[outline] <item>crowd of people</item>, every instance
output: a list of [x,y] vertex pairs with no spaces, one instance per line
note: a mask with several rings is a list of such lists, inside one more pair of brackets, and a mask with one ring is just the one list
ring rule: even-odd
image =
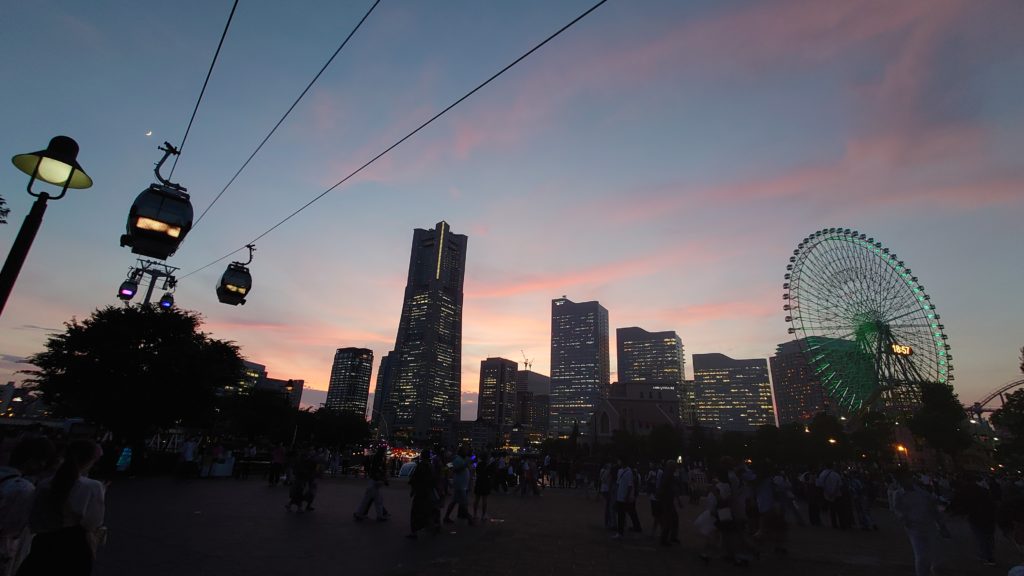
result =
[[[680,544],[680,508],[694,507],[692,532],[704,540],[696,544],[700,561],[750,566],[765,553],[787,555],[790,528],[793,524],[841,531],[878,531],[877,512],[885,507],[894,514],[913,551],[913,565],[917,576],[931,575],[941,565],[943,539],[952,537],[946,523],[952,517],[962,517],[970,530],[971,547],[982,565],[996,566],[995,549],[1000,532],[1024,552],[1024,481],[1006,476],[961,472],[955,475],[915,473],[900,468],[890,474],[875,466],[828,463],[814,467],[779,467],[767,461],[740,461],[725,457],[712,462],[677,459],[641,463],[633,459],[575,459],[497,451],[475,452],[467,447],[425,449],[410,463],[391,457],[383,445],[364,458],[358,473],[365,477],[366,487],[352,514],[356,522],[392,520],[384,488],[400,477],[407,487],[411,503],[408,538],[440,533],[445,525],[462,522],[471,526],[488,521],[492,493],[521,498],[541,497],[548,489],[576,490],[601,502],[600,520],[613,541],[643,532],[666,548]],[[89,440],[52,440],[43,435],[26,434],[14,444],[5,444],[6,465],[0,467],[0,576],[47,574],[89,574],[97,546],[104,540],[105,483],[89,477],[91,472],[107,478],[126,471],[132,464],[131,447],[98,444]],[[181,478],[209,476],[225,460],[233,461],[233,476],[245,480],[259,468],[269,486],[288,486],[287,511],[313,512],[320,479],[355,471],[337,450],[311,446],[247,446],[226,451],[217,441],[183,440],[177,454],[176,474]],[[650,526],[642,526],[638,507],[644,499],[649,509]],[[1011,576],[1024,576],[1024,565],[1010,572]]]

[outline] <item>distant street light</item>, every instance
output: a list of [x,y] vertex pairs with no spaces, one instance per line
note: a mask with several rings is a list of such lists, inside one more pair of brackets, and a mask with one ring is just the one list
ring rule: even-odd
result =
[[77,162],[79,146],[72,138],[65,136],[55,136],[45,150],[17,155],[12,158],[12,162],[19,170],[31,176],[26,189],[29,194],[37,198],[33,204],[21,227],[0,273],[0,313],[1,315],[42,221],[50,195],[46,192],[32,192],[32,185],[37,179],[62,188],[60,194],[52,197],[56,201],[64,196],[68,188],[83,189],[92,187],[92,180]]
[[837,440],[834,438],[828,438],[828,443],[833,445],[837,443]]

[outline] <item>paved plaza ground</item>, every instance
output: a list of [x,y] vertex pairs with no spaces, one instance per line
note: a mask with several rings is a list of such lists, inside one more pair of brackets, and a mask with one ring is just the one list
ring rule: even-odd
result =
[[[179,481],[167,478],[120,480],[109,488],[107,506],[108,543],[99,551],[96,576],[209,576],[299,574],[467,575],[510,576],[737,574],[879,576],[913,574],[911,551],[906,537],[888,510],[875,510],[880,532],[840,531],[825,527],[793,527],[790,531],[790,554],[781,558],[769,552],[748,568],[736,568],[715,560],[707,567],[697,559],[701,541],[691,526],[698,508],[687,505],[682,512],[682,545],[664,549],[648,534],[651,520],[646,499],[637,504],[646,533],[631,535],[620,541],[611,540],[603,525],[603,504],[582,491],[547,489],[541,498],[499,494],[491,496],[492,521],[477,526],[447,525],[441,535],[406,539],[410,501],[405,480],[394,480],[385,491],[386,505],[394,515],[390,522],[356,522],[351,518],[365,485],[363,479],[323,479],[313,513],[286,512],[287,487],[268,487],[264,481],[223,479]],[[997,536],[998,567],[985,567],[973,558],[973,545],[964,522],[952,521],[953,540],[945,541],[945,574],[1003,576],[1018,557],[1001,536]]]

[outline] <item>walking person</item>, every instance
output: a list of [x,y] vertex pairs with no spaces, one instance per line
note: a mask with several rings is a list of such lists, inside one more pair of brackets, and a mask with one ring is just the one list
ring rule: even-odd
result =
[[641,532],[640,522],[636,512],[635,503],[637,492],[637,477],[632,467],[624,464],[620,458],[618,471],[616,477],[616,490],[615,495],[616,501],[617,523],[616,533],[612,535],[612,539],[620,539],[624,535],[627,513],[632,521],[632,531]]
[[954,495],[950,508],[958,513],[966,514],[979,558],[987,566],[996,566],[994,557],[996,517],[996,502],[991,489],[989,480],[979,476],[966,475]]
[[271,486],[276,486],[280,483],[282,474],[286,463],[286,451],[283,445],[279,443],[272,449],[268,475],[268,484]]
[[414,470],[410,476],[409,482],[412,501],[410,516],[410,532],[406,538],[415,539],[421,530],[430,527],[437,533],[440,529],[438,522],[439,514],[439,498],[436,487],[436,481],[433,470],[431,454],[429,450],[424,450],[421,455]]
[[289,492],[289,501],[285,508],[290,511],[292,506],[296,506],[296,511],[314,511],[312,504],[315,498],[317,486],[315,480],[317,469],[317,461],[313,451],[310,449],[299,453],[292,467],[292,481]]
[[652,519],[652,536],[657,537],[659,527],[662,515],[658,491],[658,487],[662,480],[663,471],[660,464],[651,462],[644,483],[644,491],[648,494]]
[[[498,471],[498,462],[493,453],[482,466],[478,467],[474,490],[475,495],[474,499],[472,516],[482,521],[486,521],[487,515],[488,497],[491,492],[495,482]],[[482,509],[479,518],[477,515],[478,506],[482,503]]]
[[89,440],[74,440],[66,446],[63,461],[53,477],[39,484],[31,513],[30,528],[35,534],[29,554],[17,572],[18,576],[87,576],[91,573],[97,546],[103,541],[103,523],[105,512],[105,487],[101,482],[88,477],[89,471],[103,453],[97,444]]
[[455,523],[450,517],[453,510],[458,506],[457,517],[466,519],[471,526],[475,522],[469,513],[468,500],[468,493],[471,475],[467,458],[467,451],[465,447],[459,447],[456,456],[452,461],[452,480],[453,498],[447,509],[443,521],[445,523]]
[[665,464],[659,482],[656,487],[659,506],[661,531],[661,545],[668,546],[674,543],[679,543],[679,517],[677,509],[679,494],[678,486],[676,482],[676,464],[669,459]]
[[379,446],[367,462],[365,468],[368,481],[363,497],[353,516],[356,521],[362,521],[367,518],[371,504],[375,506],[377,521],[387,521],[390,515],[384,506],[381,488],[388,484],[387,473],[386,446]]
[[843,480],[841,474],[835,470],[832,463],[827,463],[818,476],[815,484],[821,491],[825,505],[829,511],[831,526],[837,529],[841,527],[840,508],[839,500],[841,497],[843,485]]
[[913,550],[915,571],[916,576],[930,576],[935,572],[939,562],[939,536],[948,537],[948,532],[938,510],[938,502],[934,494],[918,483],[911,475],[905,473],[899,480],[902,490],[893,493],[893,509],[906,531]]
[[46,437],[29,437],[21,439],[12,451],[8,466],[0,467],[0,576],[10,576],[15,573],[28,552],[31,536],[28,526],[36,490],[35,484],[39,475],[48,469],[53,459],[55,451],[52,443]]
[[612,470],[611,463],[605,462],[600,470],[598,480],[599,488],[599,492],[605,503],[604,521],[606,529],[611,530],[615,528],[614,505],[615,500],[614,494],[611,490],[612,478]]

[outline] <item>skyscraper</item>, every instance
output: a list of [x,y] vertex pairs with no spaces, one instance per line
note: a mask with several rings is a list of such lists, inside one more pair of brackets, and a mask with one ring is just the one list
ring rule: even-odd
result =
[[795,422],[805,423],[810,421],[817,413],[830,411],[825,393],[820,381],[814,374],[801,350],[799,341],[795,340],[778,345],[775,356],[769,358],[779,425]]
[[650,332],[637,327],[618,328],[616,332],[618,377],[619,383],[642,383],[671,388],[679,404],[676,416],[678,422],[684,422],[685,406],[685,393],[683,388],[685,361],[681,339],[674,331]]
[[529,370],[517,370],[516,421],[524,430],[530,441],[538,443],[548,436],[551,383],[549,377]]
[[369,348],[337,348],[332,367],[325,407],[332,410],[355,414],[365,418],[367,404],[370,379],[373,367],[373,352]]
[[498,445],[504,445],[508,439],[508,434],[515,423],[515,407],[518,363],[502,358],[487,358],[481,362],[479,389],[478,411],[477,420],[492,425],[495,430],[495,437],[498,441]]
[[576,303],[564,297],[552,300],[551,349],[551,367],[550,430],[555,437],[567,437],[572,433],[574,425],[578,425],[581,433],[586,434],[597,402],[607,391],[610,381],[609,338],[608,311],[596,301]]
[[696,390],[698,423],[703,426],[739,431],[751,431],[764,424],[776,424],[773,406],[767,359],[736,360],[722,354],[693,354],[694,377]]
[[[378,370],[374,394],[374,399],[370,420],[378,425],[380,421],[383,418],[385,401],[389,395],[393,382],[394,372],[392,368],[394,365],[395,351],[389,351],[386,355],[381,358],[380,364]],[[392,422],[386,422],[384,426],[390,426]]]
[[385,418],[394,425],[390,435],[420,443],[441,440],[452,431],[453,422],[459,421],[461,395],[461,357],[463,289],[467,243],[467,236],[451,233],[448,223],[441,221],[431,230],[415,229],[413,238],[408,275],[399,327],[394,350],[396,355],[391,368],[394,372],[393,384],[384,406]]

